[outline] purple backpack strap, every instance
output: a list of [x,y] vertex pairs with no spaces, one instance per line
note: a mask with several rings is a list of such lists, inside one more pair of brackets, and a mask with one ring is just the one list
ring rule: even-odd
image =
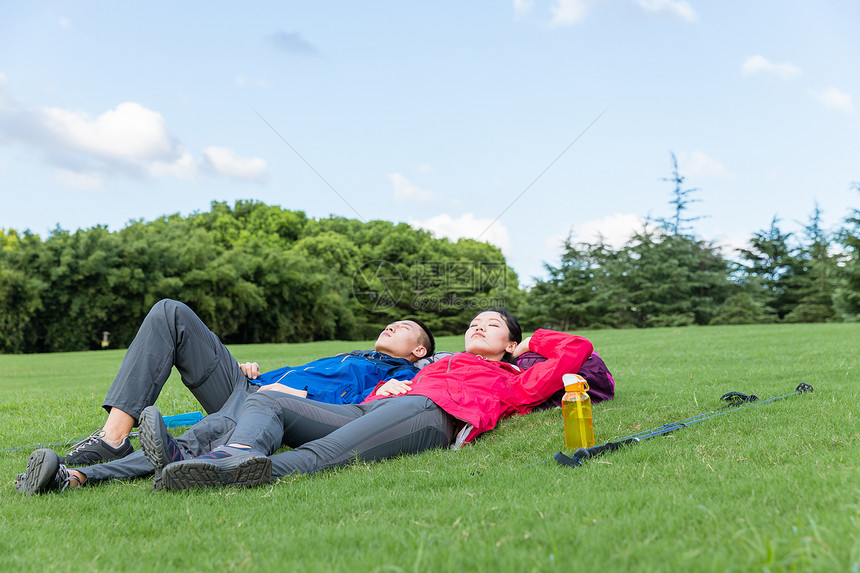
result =
[[[615,385],[614,380],[605,363],[595,351],[583,364],[577,373],[588,381],[589,388],[588,393],[593,403],[598,403],[602,401],[612,399],[615,393]],[[547,359],[543,356],[534,352],[526,352],[517,359],[517,364],[522,370],[526,370],[536,364]],[[543,403],[534,408],[541,409],[556,407],[561,405],[561,400],[565,392],[562,387]]]

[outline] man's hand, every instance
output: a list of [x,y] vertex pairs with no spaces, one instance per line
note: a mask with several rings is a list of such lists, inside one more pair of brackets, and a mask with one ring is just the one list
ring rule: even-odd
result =
[[306,390],[300,390],[278,383],[275,383],[267,385],[261,386],[259,391],[263,392],[264,391],[280,392],[304,398],[306,398],[308,393]]
[[248,362],[244,363],[239,363],[239,367],[243,374],[249,379],[253,380],[259,377],[260,371],[258,363],[254,362]]
[[390,396],[408,393],[411,389],[412,380],[403,380],[391,379],[378,388],[375,395],[384,396]]

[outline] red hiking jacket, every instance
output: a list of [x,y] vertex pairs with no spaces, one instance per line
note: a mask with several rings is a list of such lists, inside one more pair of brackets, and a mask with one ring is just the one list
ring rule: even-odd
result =
[[[493,429],[501,418],[515,414],[525,414],[563,387],[562,376],[566,373],[576,373],[592,352],[593,347],[590,341],[582,337],[539,328],[530,339],[529,348],[548,359],[524,371],[513,365],[503,362],[487,360],[482,357],[463,352],[444,358],[423,368],[414,378],[409,393],[399,395],[418,395],[427,397],[452,416],[473,426],[462,441],[469,442],[485,431]],[[394,399],[399,396],[376,396],[376,392],[381,382],[364,402],[381,399]]]

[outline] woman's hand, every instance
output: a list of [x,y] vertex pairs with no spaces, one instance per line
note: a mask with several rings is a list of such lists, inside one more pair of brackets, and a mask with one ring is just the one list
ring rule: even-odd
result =
[[527,337],[521,342],[520,342],[515,350],[512,354],[515,359],[524,353],[529,351],[529,344],[531,337]]
[[239,363],[239,367],[242,372],[247,378],[252,380],[258,378],[260,374],[259,364],[255,362],[253,363],[247,362],[245,363]]
[[390,396],[408,393],[411,389],[412,380],[403,380],[391,379],[380,386],[376,391],[376,395],[383,396]]

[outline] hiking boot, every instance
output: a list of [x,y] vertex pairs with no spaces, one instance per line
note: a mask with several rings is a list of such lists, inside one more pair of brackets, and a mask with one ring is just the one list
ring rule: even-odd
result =
[[162,471],[164,467],[174,462],[183,461],[185,457],[179,446],[173,437],[168,431],[159,410],[154,406],[149,406],[142,411],[139,422],[139,440],[141,448],[148,460],[154,467],[153,490],[162,490]]
[[60,463],[70,466],[83,466],[106,462],[125,457],[134,451],[127,436],[119,446],[115,448],[103,440],[103,429],[99,429],[88,437],[74,445],[67,455],[59,459]]
[[26,473],[21,473],[16,476],[14,482],[15,490],[20,493],[24,493],[23,488],[25,481],[26,477]]
[[249,487],[260,485],[269,481],[271,477],[271,460],[260,452],[249,449],[222,446],[198,458],[177,462],[167,465],[162,472],[163,485],[166,489],[179,490],[203,487],[218,487],[231,485]]
[[33,452],[28,460],[26,472],[20,482],[16,481],[16,490],[21,493],[31,495],[56,490],[64,491],[70,484],[71,479],[79,480],[75,477],[71,477],[65,465],[61,464],[56,453],[49,449],[38,449]]

